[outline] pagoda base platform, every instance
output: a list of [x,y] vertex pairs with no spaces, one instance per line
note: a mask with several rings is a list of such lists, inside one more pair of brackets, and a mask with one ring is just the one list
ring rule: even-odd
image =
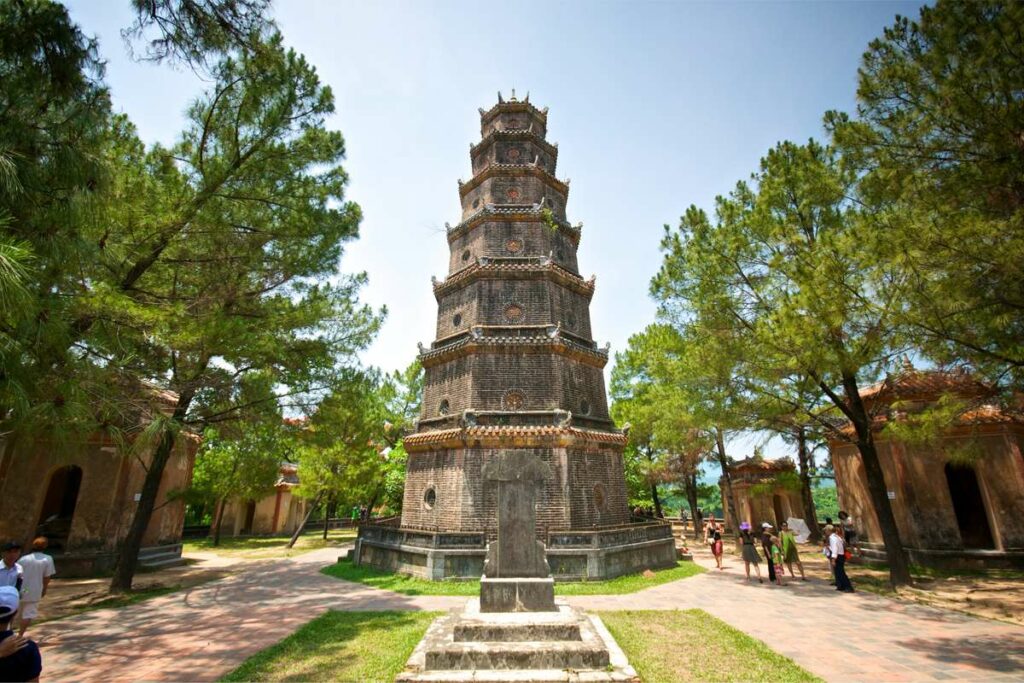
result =
[[560,602],[553,611],[543,612],[492,613],[481,612],[479,600],[471,599],[463,610],[456,610],[435,620],[397,678],[399,682],[465,683],[474,682],[515,683],[562,681],[609,681],[630,682],[639,680],[623,653],[598,617],[585,614]]
[[[549,532],[545,540],[547,561],[556,580],[604,580],[649,569],[674,567],[678,557],[670,522],[655,522],[595,529]],[[486,553],[487,536],[482,532],[435,532],[382,524],[361,524],[355,546],[349,556],[356,565],[365,564],[382,570],[400,572],[430,580],[459,579],[476,579],[481,577]]]

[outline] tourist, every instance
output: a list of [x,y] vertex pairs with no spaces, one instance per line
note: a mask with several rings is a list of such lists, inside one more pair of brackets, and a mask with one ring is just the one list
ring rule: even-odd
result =
[[23,583],[21,566],[17,562],[21,552],[21,544],[15,541],[9,541],[0,548],[0,557],[2,557],[2,561],[0,561],[0,586],[11,586],[16,588],[20,592]]
[[858,535],[851,516],[846,511],[840,511],[838,514],[843,532],[844,541],[847,548],[859,555],[861,554],[858,544]]
[[796,577],[793,569],[794,562],[799,569],[801,576],[801,580],[806,581],[804,570],[800,559],[794,532],[789,527],[788,522],[783,522],[781,526],[780,537],[781,545],[782,559],[788,568],[791,577]]
[[704,544],[709,546],[713,544],[713,535],[717,528],[716,517],[712,514],[708,519],[703,530],[703,534]]
[[34,551],[18,559],[18,563],[23,569],[23,582],[21,594],[21,608],[19,626],[19,635],[23,635],[30,624],[38,615],[38,603],[45,596],[52,577],[55,573],[53,558],[43,552],[49,543],[45,537],[41,536],[33,540],[32,547]]
[[822,552],[829,566],[831,575],[831,580],[829,585],[834,586],[836,585],[834,565],[832,561],[832,556],[830,546],[830,538],[834,530],[834,526],[827,523],[823,529],[822,546]]
[[836,590],[842,592],[854,592],[854,589],[845,571],[846,555],[846,547],[841,533],[833,527],[829,539],[829,547],[831,558],[831,563],[834,569]]
[[42,669],[42,663],[38,646],[31,639],[9,640],[17,637],[9,627],[19,609],[19,592],[12,586],[0,586],[0,681],[37,681]]
[[750,567],[752,563],[756,572],[759,583],[764,583],[760,573],[759,564],[760,559],[755,544],[755,539],[751,532],[751,525],[747,522],[742,522],[740,526],[741,546],[742,558],[744,562],[746,577],[749,582],[750,578]]
[[711,550],[716,562],[717,568],[720,570],[724,570],[723,563],[723,544],[721,532],[718,528],[713,533],[713,539],[711,545]]
[[763,549],[768,567],[768,577],[770,583],[774,583],[780,586],[784,585],[782,580],[781,573],[776,571],[776,564],[775,560],[778,549],[777,544],[778,539],[772,534],[773,525],[767,521],[762,524],[762,533],[761,540]]

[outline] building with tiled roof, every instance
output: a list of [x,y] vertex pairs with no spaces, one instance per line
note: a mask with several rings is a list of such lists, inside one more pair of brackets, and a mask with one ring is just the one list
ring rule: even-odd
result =
[[[536,536],[549,547],[549,561],[556,575],[598,578],[673,563],[676,557],[669,527],[625,532],[631,525],[622,459],[627,437],[610,420],[603,372],[609,352],[594,341],[589,310],[596,280],[580,276],[577,258],[581,230],[565,218],[570,183],[556,178],[558,147],[547,140],[547,111],[515,98],[503,100],[481,115],[481,140],[469,148],[473,178],[459,184],[462,221],[446,230],[450,254],[447,277],[432,282],[438,309],[435,339],[419,356],[425,372],[422,412],[415,433],[403,440],[408,459],[400,533],[381,530],[361,532],[354,559],[431,578],[481,575],[484,543],[496,532],[496,485],[484,485],[482,466],[511,449],[526,451],[549,465],[554,475],[539,492]],[[587,536],[586,548],[569,549],[584,536],[578,532],[606,534],[600,544]],[[455,538],[460,550],[443,550]]]
[[[1000,405],[994,388],[963,371],[921,370],[909,366],[860,392],[873,418],[874,437],[901,540],[913,562],[928,565],[966,566],[1024,566],[1024,415],[1019,408]],[[836,479],[840,508],[852,514],[869,551],[881,551],[881,535],[868,492],[864,468],[856,445],[838,435],[829,442]],[[913,424],[941,404],[943,408],[944,421],[932,438],[907,440],[897,436],[902,426]]]
[[[793,488],[794,477],[788,477],[784,475],[796,475],[795,463],[789,458],[767,460],[758,455],[728,464],[733,494],[737,507],[736,519],[740,522],[748,522],[756,529],[765,522],[772,523],[777,530],[781,523],[792,517],[801,519],[805,518],[799,488]],[[725,519],[730,519],[729,509],[730,503],[723,477],[719,482]]]

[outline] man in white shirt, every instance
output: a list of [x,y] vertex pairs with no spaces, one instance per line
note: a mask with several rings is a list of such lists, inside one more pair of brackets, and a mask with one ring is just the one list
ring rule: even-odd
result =
[[21,603],[19,635],[23,635],[30,624],[38,615],[38,603],[45,595],[52,577],[55,573],[55,567],[52,557],[44,553],[48,543],[47,538],[40,536],[33,541],[33,552],[22,557],[18,562],[22,569],[23,582],[21,594]]
[[11,586],[15,588],[20,592],[22,584],[22,567],[16,563],[21,553],[21,544],[15,541],[9,541],[0,548],[0,580],[0,586]]
[[829,550],[836,580],[836,590],[843,592],[854,592],[853,587],[845,571],[845,565],[846,559],[845,554],[846,548],[842,536],[837,530],[833,530],[829,540]]

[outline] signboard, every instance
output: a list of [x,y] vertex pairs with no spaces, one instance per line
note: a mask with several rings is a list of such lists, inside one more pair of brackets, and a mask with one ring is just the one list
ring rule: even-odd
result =
[[893,500],[897,497],[895,491],[887,491],[887,496],[889,500]]

